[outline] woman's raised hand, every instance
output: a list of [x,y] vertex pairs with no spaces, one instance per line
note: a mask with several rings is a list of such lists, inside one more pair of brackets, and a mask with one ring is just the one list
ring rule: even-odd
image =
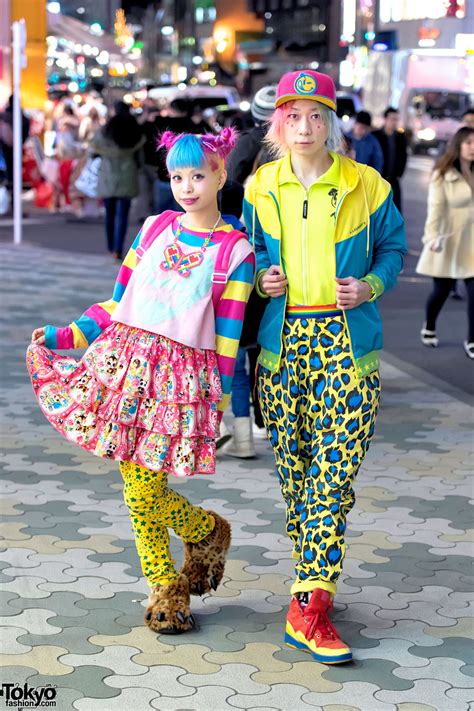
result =
[[271,297],[278,297],[285,293],[288,283],[286,276],[282,273],[280,267],[277,265],[271,265],[267,271],[262,276],[260,280],[260,289],[266,294]]
[[31,343],[33,343],[41,345],[45,343],[45,327],[41,327],[34,330],[31,337]]

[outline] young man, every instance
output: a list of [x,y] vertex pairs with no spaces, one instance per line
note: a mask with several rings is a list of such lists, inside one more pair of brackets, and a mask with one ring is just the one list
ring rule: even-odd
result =
[[382,128],[373,132],[373,136],[379,141],[382,150],[384,163],[382,174],[392,187],[394,203],[401,212],[401,191],[400,180],[403,175],[406,166],[407,158],[407,143],[405,133],[399,130],[399,115],[398,110],[392,107],[388,107],[384,113],[384,124]]
[[406,250],[403,221],[392,200],[390,186],[375,170],[337,153],[342,147],[342,137],[336,115],[336,90],[331,78],[312,69],[285,74],[278,84],[275,110],[266,140],[283,157],[260,167],[247,185],[243,216],[257,256],[257,292],[269,299],[259,332],[258,389],[263,418],[272,445],[286,511],[286,530],[293,544],[296,574],[287,620],[285,641],[291,646],[309,651],[316,660],[334,665],[352,659],[350,647],[342,641],[328,617],[344,558],[346,517],[354,503],[353,481],[366,454],[373,433],[379,398],[378,352],[382,345],[381,321],[376,301],[383,292],[394,285]]

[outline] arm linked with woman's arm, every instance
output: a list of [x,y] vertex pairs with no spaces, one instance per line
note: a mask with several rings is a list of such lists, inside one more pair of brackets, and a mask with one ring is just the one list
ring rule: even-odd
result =
[[403,266],[403,259],[407,249],[404,220],[393,202],[392,190],[387,182],[377,175],[374,184],[369,186],[371,198],[370,213],[370,230],[373,241],[373,257],[369,272],[361,280],[368,282],[372,289],[371,302],[395,285],[397,277]]
[[218,407],[221,417],[229,402],[236,359],[240,341],[247,302],[253,287],[255,272],[255,256],[252,252],[235,268],[229,278],[216,309],[216,353],[221,381],[223,396]]
[[140,241],[142,231],[140,231],[135,239],[122,264],[115,283],[112,297],[107,301],[94,304],[87,309],[79,318],[66,327],[60,328],[49,325],[45,326],[45,344],[48,348],[61,350],[81,348],[89,346],[111,322],[111,317],[122,297],[133,272],[139,260],[136,251]]

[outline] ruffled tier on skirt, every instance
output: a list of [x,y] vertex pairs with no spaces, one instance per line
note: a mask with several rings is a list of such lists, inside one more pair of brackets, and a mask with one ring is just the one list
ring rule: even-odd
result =
[[166,471],[181,477],[190,476],[196,473],[211,474],[215,472],[215,440],[218,433],[217,404],[223,396],[215,351],[189,348],[162,336],[113,322],[89,347],[80,361],[70,357],[60,356],[44,346],[33,344],[27,350],[27,365],[34,391],[43,413],[55,428],[69,440],[98,456],[123,461],[133,461],[153,471]]

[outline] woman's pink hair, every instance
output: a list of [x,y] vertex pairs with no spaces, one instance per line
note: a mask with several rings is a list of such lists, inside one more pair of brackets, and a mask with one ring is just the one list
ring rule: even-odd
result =
[[165,148],[167,154],[183,139],[189,139],[190,136],[198,142],[204,156],[211,166],[212,170],[216,170],[219,166],[220,162],[224,162],[234,147],[237,139],[237,131],[231,127],[225,127],[219,135],[207,134],[198,135],[186,133],[176,134],[171,131],[165,131],[159,139],[158,148]]

